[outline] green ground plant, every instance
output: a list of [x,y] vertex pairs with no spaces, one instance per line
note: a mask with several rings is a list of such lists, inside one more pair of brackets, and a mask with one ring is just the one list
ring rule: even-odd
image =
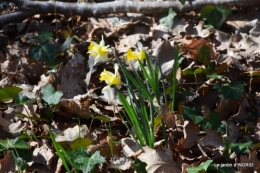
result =
[[[153,89],[158,88],[158,79],[156,82],[154,78],[158,78],[158,67],[153,74],[153,72],[150,65],[149,74],[154,77],[149,77],[148,81],[145,83],[143,79],[133,67],[134,71],[133,75],[126,69],[125,65],[118,60],[119,64],[124,75],[126,80],[127,90],[129,98],[129,102],[125,95],[119,90],[117,90],[119,98],[122,103],[125,110],[126,115],[125,116],[131,124],[132,128],[128,127],[133,137],[141,147],[147,145],[153,148],[155,140],[154,131],[154,125],[155,107],[153,103],[154,95],[157,101],[159,100],[158,96],[156,91],[151,94]],[[144,67],[141,62],[138,63],[143,71]],[[142,71],[144,76],[148,76],[147,72]],[[139,94],[138,99],[135,90]],[[149,103],[145,103],[145,98]],[[157,77],[152,75],[157,74]],[[148,104],[148,111],[147,111],[147,104]]]
[[[159,75],[161,71],[159,64],[156,60],[154,68],[152,66],[148,55],[146,53],[146,66],[139,60],[138,60],[140,72],[134,66],[131,61],[130,64],[133,70],[133,74],[126,69],[125,63],[117,59],[120,67],[125,77],[126,83],[127,88],[128,98],[119,90],[117,88],[118,95],[121,102],[125,110],[125,116],[127,120],[131,124],[131,128],[127,126],[133,137],[140,146],[144,146],[147,145],[153,148],[155,141],[155,123],[154,121],[160,110],[159,106],[162,104],[168,105],[167,96],[165,90],[164,82],[163,78],[160,82]],[[171,102],[171,106],[173,109],[174,105],[176,84],[176,74],[178,67],[180,63],[178,60],[179,56],[177,46],[176,46],[174,58],[176,63],[174,63],[173,70],[173,76]],[[160,88],[163,88],[163,92],[161,92]],[[164,132],[166,142],[167,140],[165,133]],[[162,96],[165,99],[161,99]],[[163,127],[164,125],[162,121]]]

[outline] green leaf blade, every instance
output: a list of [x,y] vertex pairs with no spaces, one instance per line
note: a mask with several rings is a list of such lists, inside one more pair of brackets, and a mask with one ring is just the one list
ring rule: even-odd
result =
[[17,94],[23,90],[24,89],[14,86],[5,86],[5,87],[0,89],[0,102],[3,102],[8,101],[14,99],[14,98]]
[[18,137],[14,139],[0,140],[0,146],[6,150],[13,149],[29,149],[29,147],[28,143],[21,139],[19,139]]
[[188,168],[186,169],[188,173],[193,173],[206,172],[208,168],[213,161],[214,160],[207,160],[207,161],[203,163],[197,167],[193,168]]

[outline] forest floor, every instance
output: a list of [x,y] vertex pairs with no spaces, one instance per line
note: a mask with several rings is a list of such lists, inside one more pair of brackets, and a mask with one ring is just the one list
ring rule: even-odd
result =
[[[260,20],[259,6],[243,9],[231,6],[206,6],[198,12],[176,13],[169,9],[169,13],[148,15],[134,13],[114,14],[98,17],[90,17],[85,21],[78,15],[67,18],[60,14],[37,14],[20,23],[13,23],[3,26],[0,32],[0,172],[37,172],[41,173],[84,172],[140,172],[195,173],[199,172],[228,173],[236,172],[247,173],[260,172]],[[136,95],[135,101],[130,104],[135,110],[139,103],[147,106],[149,130],[154,137],[154,143],[143,145],[141,151],[136,136],[138,127],[133,127],[117,90],[129,101]],[[138,66],[138,57],[146,68],[149,63],[156,74],[156,65],[161,69],[158,80],[158,100],[155,99],[157,92],[149,89],[148,80],[139,67],[130,66],[133,62]],[[146,97],[143,90],[128,80],[121,66],[117,69],[117,64],[124,65],[130,74],[138,73],[143,81],[142,86],[147,86],[150,96]],[[102,73],[118,81],[102,80]],[[140,57],[143,50],[148,56],[143,59]],[[173,71],[176,71],[176,84],[173,79]],[[180,63],[174,67],[174,58]],[[141,121],[143,117],[136,117]]]

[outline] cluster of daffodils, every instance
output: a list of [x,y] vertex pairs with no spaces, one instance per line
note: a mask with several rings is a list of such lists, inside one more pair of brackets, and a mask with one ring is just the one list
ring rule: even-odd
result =
[[108,59],[108,54],[110,50],[107,48],[110,46],[105,46],[105,43],[102,35],[102,39],[99,44],[96,43],[92,41],[91,42],[90,46],[88,48],[89,51],[88,52],[90,55],[91,56],[95,58],[95,60],[94,64],[95,64],[100,61],[107,61]]
[[[114,68],[115,72],[113,73],[109,71],[106,71],[106,69],[100,74],[100,78],[99,79],[101,82],[104,81],[106,82],[107,86],[102,89],[102,93],[103,93],[111,88],[111,86],[115,86],[118,88],[120,88],[123,83],[122,83],[121,79],[120,74],[118,71],[119,67],[117,63],[115,63]],[[91,43],[89,47],[88,48],[89,52],[88,50],[89,55],[95,58],[95,60],[94,64],[95,64],[100,61],[107,61],[108,59],[108,54],[110,50],[107,48],[110,46],[105,46],[105,43],[103,37],[102,35],[102,39],[99,44],[96,43],[91,41]],[[139,51],[131,51],[133,50],[129,49],[126,54],[126,59],[130,61],[133,60],[140,60],[142,64],[145,58],[146,58],[146,54],[142,47],[141,43],[139,42],[137,42],[138,47]],[[135,62],[135,67],[138,67],[139,65],[139,61]]]

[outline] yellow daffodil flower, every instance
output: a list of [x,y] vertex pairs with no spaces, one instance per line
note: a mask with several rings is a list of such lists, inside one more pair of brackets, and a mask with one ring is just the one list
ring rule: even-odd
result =
[[91,42],[90,46],[88,48],[89,51],[88,52],[91,56],[95,57],[95,61],[94,64],[95,64],[99,61],[107,61],[108,59],[108,55],[109,51],[108,47],[110,46],[105,46],[105,43],[103,39],[103,35],[102,38],[102,39],[99,44],[96,43],[92,41]]
[[[126,59],[132,61],[130,60],[140,60],[142,64],[145,58],[146,60],[146,54],[142,46],[141,42],[138,41],[137,43],[138,49],[140,51],[133,51],[130,49],[129,48],[126,54]],[[134,67],[136,68],[139,68],[139,62],[137,61],[134,63]]]
[[133,51],[130,49],[128,49],[126,56],[127,60],[138,60],[139,59],[142,63],[143,61],[146,57],[145,52],[144,50],[140,50],[139,52],[135,51]]
[[105,81],[108,85],[102,89],[102,93],[103,93],[109,89],[110,89],[111,86],[114,85],[119,88],[122,84],[120,75],[118,71],[119,68],[117,62],[114,66],[115,71],[114,75],[112,72],[108,71],[107,72],[105,68],[104,70],[100,75],[100,81]]

